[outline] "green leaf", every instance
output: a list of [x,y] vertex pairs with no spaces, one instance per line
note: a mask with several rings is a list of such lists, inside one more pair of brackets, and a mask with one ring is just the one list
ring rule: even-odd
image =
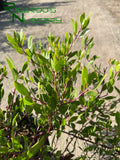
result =
[[75,25],[74,29],[74,33],[76,36],[78,26],[77,23],[77,21],[75,21],[75,22],[74,26]]
[[78,116],[74,116],[70,118],[69,122],[73,122],[77,120],[78,118]]
[[72,75],[73,79],[76,75],[80,67],[80,63],[78,63],[73,69],[71,73],[71,77]]
[[45,77],[49,78],[47,79],[51,81],[53,80],[53,75],[51,71],[48,67],[44,66],[44,69],[43,67]]
[[88,96],[97,97],[98,95],[99,94],[95,91],[90,91],[86,92],[87,97]]
[[31,105],[35,103],[30,96],[25,96],[25,98],[23,98],[23,101],[25,105]]
[[34,81],[33,77],[30,77],[30,80],[33,84],[34,82]]
[[9,105],[12,101],[13,97],[11,93],[9,93],[8,98],[8,103]]
[[90,28],[85,28],[87,29],[84,29],[80,35],[80,37],[82,37],[86,34],[88,33],[89,29]]
[[84,66],[83,66],[81,78],[81,82],[83,87],[85,87],[86,86],[87,88],[88,84],[88,71],[86,67]]
[[26,49],[25,52],[27,56],[27,57],[31,58],[32,56],[32,54],[30,50],[28,49]]
[[115,88],[119,95],[120,95],[120,91],[115,85]]
[[107,75],[108,74],[105,74],[98,84],[94,89],[95,90],[99,87]]
[[15,124],[16,119],[19,113],[17,113],[13,119],[12,122],[12,126],[16,125]]
[[13,61],[10,56],[9,59],[7,57],[6,59],[10,69],[12,72],[12,68],[15,68],[15,66]]
[[85,54],[85,50],[83,50],[81,54],[80,59],[81,60]]
[[75,27],[75,23],[73,19],[71,19],[72,23],[73,32],[74,34]]
[[81,24],[82,24],[85,18],[85,13],[82,13],[81,17],[80,15],[80,20]]
[[0,155],[1,153],[5,154],[6,152],[6,155],[8,151],[8,147],[2,146],[0,146]]
[[38,104],[33,104],[32,106],[35,111],[36,114],[38,114],[42,113],[43,109],[42,110],[42,105]]
[[63,58],[59,58],[59,60],[55,65],[55,71],[57,72],[61,70],[61,69],[65,64],[65,62]]
[[118,112],[116,112],[115,116],[115,120],[118,125],[119,127],[120,125],[120,113]]
[[17,91],[23,95],[27,96],[31,95],[30,94],[27,89],[24,85],[19,83],[15,81],[14,80],[14,85]]
[[28,39],[28,49],[31,49],[32,46],[32,42],[33,36],[30,36]]
[[73,56],[77,55],[78,52],[76,51],[72,52],[70,52],[68,56],[68,61],[71,57],[75,57]]
[[40,63],[40,65],[45,65],[43,64],[47,65],[46,64],[50,66],[50,63],[46,58],[39,54],[36,54],[38,59]]
[[117,65],[116,65],[115,69],[117,73],[120,69],[120,64],[119,64]]
[[22,42],[23,36],[23,29],[21,29],[20,34],[20,42]]
[[10,57],[9,58],[8,60],[6,57],[7,62],[12,73],[14,81],[15,79],[16,81],[18,77],[18,73],[16,69],[15,70],[15,66],[14,63]]
[[16,81],[18,77],[18,73],[16,69],[14,68],[12,68],[12,71],[13,79]]
[[60,107],[59,105],[59,110],[61,114],[65,114],[66,110],[67,112],[68,106],[66,105],[61,105]]
[[65,44],[68,43],[69,39],[68,34],[69,33],[65,32]]
[[109,71],[110,77],[112,77],[112,79],[114,75],[113,71],[113,67],[112,65]]
[[22,43],[21,43],[23,47],[25,39],[25,34],[22,40]]
[[69,40],[69,44],[73,42],[73,34],[69,33],[69,37],[70,35]]
[[36,143],[28,150],[27,155],[28,158],[32,158],[34,156],[39,152],[42,150],[42,145],[43,147],[46,136],[44,135],[43,137],[42,135],[40,141],[39,141]]
[[29,63],[27,62],[29,61],[27,61],[23,64],[21,73],[25,73],[24,72],[27,68]]
[[15,41],[10,35],[5,35],[7,36],[7,40],[14,46],[18,46],[18,45]]
[[88,16],[87,20],[86,18],[82,26],[82,30],[86,28],[87,28],[88,25],[90,20]]
[[115,96],[106,96],[108,97],[103,98],[107,100],[114,99],[117,97]]
[[47,102],[49,106],[50,106],[52,110],[55,110],[57,103],[57,101],[55,97],[53,96],[51,96]]

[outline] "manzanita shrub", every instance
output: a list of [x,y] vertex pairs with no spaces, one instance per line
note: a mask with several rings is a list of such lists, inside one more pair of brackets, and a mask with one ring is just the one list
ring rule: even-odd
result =
[[[120,156],[120,113],[115,110],[119,107],[120,97],[120,91],[115,82],[120,80],[120,62],[115,59],[111,59],[106,64],[105,68],[99,66],[94,62],[99,57],[96,55],[90,56],[90,51],[94,44],[92,38],[89,39],[86,35],[89,30],[88,26],[89,22],[89,18],[83,13],[80,17],[79,21],[78,16],[76,21],[72,20],[73,34],[66,32],[64,42],[60,41],[60,37],[57,38],[50,33],[48,36],[48,42],[47,47],[40,42],[36,44],[32,42],[32,35],[28,39],[28,45],[27,49],[24,49],[25,37],[21,29],[20,34],[14,31],[13,36],[7,35],[8,43],[18,53],[26,56],[26,61],[21,68],[22,69],[18,71],[13,61],[10,57],[6,59],[13,76],[14,82],[14,90],[8,96],[8,105],[4,111],[0,109],[0,159],[7,160],[30,160],[34,159],[53,160],[64,160],[77,159],[75,160],[100,159],[119,160]],[[0,101],[4,94],[3,79],[7,77],[6,67],[0,68]],[[67,134],[64,145],[62,150],[58,150],[57,145],[56,145],[62,134]],[[73,46],[78,37],[82,42],[81,49],[77,51],[72,51]],[[81,80],[79,86],[80,86],[79,91],[73,86],[76,84],[78,78]],[[79,155],[75,158],[74,151],[79,149]],[[47,141],[52,137],[51,144]],[[112,124],[112,119],[116,120]],[[79,28],[78,21],[81,23]],[[78,140],[81,144],[77,145]]]

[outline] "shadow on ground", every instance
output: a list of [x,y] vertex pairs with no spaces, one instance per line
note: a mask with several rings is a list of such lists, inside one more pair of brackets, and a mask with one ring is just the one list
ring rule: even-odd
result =
[[[14,29],[20,30],[22,28],[26,28],[30,26],[32,27],[37,26],[44,26],[52,22],[44,23],[31,23],[33,22],[25,24],[23,21],[23,23],[17,19],[15,17],[14,21],[15,20],[13,24],[12,19],[12,13],[8,12],[10,11],[4,10],[2,11],[0,11],[0,51],[1,51],[5,54],[7,52],[11,51],[11,48],[8,46],[4,45],[5,42],[7,42],[6,34],[9,34],[10,30],[16,28]],[[70,5],[73,3],[75,3],[75,1],[59,2],[60,1],[56,2],[51,2],[47,3],[49,2],[39,3],[41,2],[35,3],[28,3],[31,1],[29,0],[26,2],[22,0],[21,1],[9,2],[10,3],[15,3],[15,9],[9,9],[14,13],[21,19],[22,19],[22,13],[15,13],[16,8],[23,8],[23,11],[26,7],[29,11],[30,8],[45,8],[43,7],[50,8],[56,8],[57,11],[57,8],[55,7],[59,6]],[[4,61],[0,61],[1,64],[4,64]],[[55,14],[54,18],[58,18]],[[13,6],[11,5],[13,4],[9,5],[9,6]],[[31,15],[33,14],[31,11]],[[44,39],[44,37],[41,38]],[[31,16],[30,18],[32,18]],[[60,16],[59,18],[61,18]]]

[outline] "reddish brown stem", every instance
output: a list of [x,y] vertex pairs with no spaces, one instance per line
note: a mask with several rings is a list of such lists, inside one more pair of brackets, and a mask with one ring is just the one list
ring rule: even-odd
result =
[[82,29],[82,26],[81,26],[78,32],[75,36],[74,40],[73,40],[67,53],[66,56],[68,56],[68,54],[69,54],[72,47],[75,41],[78,37],[78,36]]
[[60,96],[58,90],[56,80],[56,75],[54,70],[52,68],[52,72],[54,77],[54,84],[56,91],[57,95],[60,101]]

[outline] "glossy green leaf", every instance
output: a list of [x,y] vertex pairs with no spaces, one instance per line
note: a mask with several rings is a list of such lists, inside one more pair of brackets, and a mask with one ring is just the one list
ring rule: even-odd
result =
[[13,79],[16,81],[18,77],[18,71],[14,68],[12,68],[11,73],[12,71]]
[[71,73],[71,77],[72,75],[74,78],[77,73],[80,67],[80,63],[78,63],[73,69]]
[[42,147],[44,143],[46,137],[44,134],[42,137],[41,135],[40,141],[37,142],[28,150],[27,155],[28,158],[32,158],[34,156],[39,152],[40,152],[41,149],[42,151]]
[[87,28],[88,25],[90,20],[89,17],[88,18],[84,20],[82,27],[82,30],[86,28]]
[[31,58],[32,56],[32,54],[30,50],[28,49],[26,49],[25,52],[27,56],[27,57]]
[[76,35],[78,28],[77,21],[75,21],[75,22],[74,26],[75,24],[74,29],[74,35]]
[[30,94],[27,89],[24,85],[15,81],[14,80],[14,85],[17,91],[23,95],[27,96],[31,95]]
[[81,78],[81,82],[83,87],[87,86],[85,87],[87,87],[88,83],[88,71],[86,67],[84,66],[83,66]]
[[120,125],[120,113],[118,112],[116,112],[115,116],[115,120],[118,125],[119,127]]
[[32,46],[32,42],[33,36],[30,36],[28,39],[28,49],[31,49]]
[[18,46],[18,45],[15,41],[10,35],[5,35],[7,36],[7,40],[14,46]]
[[59,105],[59,110],[61,114],[65,114],[66,110],[67,112],[68,106],[66,105],[61,105],[60,107]]
[[16,67],[15,66],[13,61],[9,56],[9,60],[7,57],[6,59],[9,66],[10,70],[13,70],[11,69]]
[[115,69],[117,73],[120,69],[120,64],[119,64],[117,65],[116,65]]
[[27,61],[23,64],[21,73],[25,73],[24,72],[27,68],[29,63],[27,62],[29,61]]
[[86,36],[84,35],[86,34],[89,32],[89,28],[85,28],[87,29],[84,29],[80,35],[80,37]]
[[25,34],[22,40],[22,43],[21,43],[23,47],[25,39]]
[[34,102],[30,96],[25,96],[23,99],[24,104],[26,105],[30,105],[34,104]]
[[46,58],[39,54],[36,54],[39,61],[41,65],[46,64],[50,66],[50,63]]
[[59,58],[59,60],[55,65],[55,71],[57,72],[61,70],[61,69],[65,64],[65,62],[63,58]]
[[82,13],[81,17],[80,15],[80,20],[81,24],[82,24],[85,18],[85,13]]
[[99,87],[107,75],[108,74],[105,74],[98,84],[94,89],[95,90]]
[[95,91],[90,91],[86,92],[87,97],[88,96],[97,97],[98,95],[99,94]]
[[85,53],[84,49],[81,53],[80,60],[82,59],[85,54]]
[[119,95],[120,95],[120,91],[115,85],[115,88]]
[[67,31],[65,34],[65,44],[68,43],[69,39]]
[[7,57],[6,59],[10,69],[12,73],[14,81],[15,79],[16,81],[18,77],[18,73],[16,69],[15,70],[15,66],[13,61],[9,56],[9,60]]
[[69,122],[73,122],[77,120],[78,118],[78,116],[74,116],[70,118]]

